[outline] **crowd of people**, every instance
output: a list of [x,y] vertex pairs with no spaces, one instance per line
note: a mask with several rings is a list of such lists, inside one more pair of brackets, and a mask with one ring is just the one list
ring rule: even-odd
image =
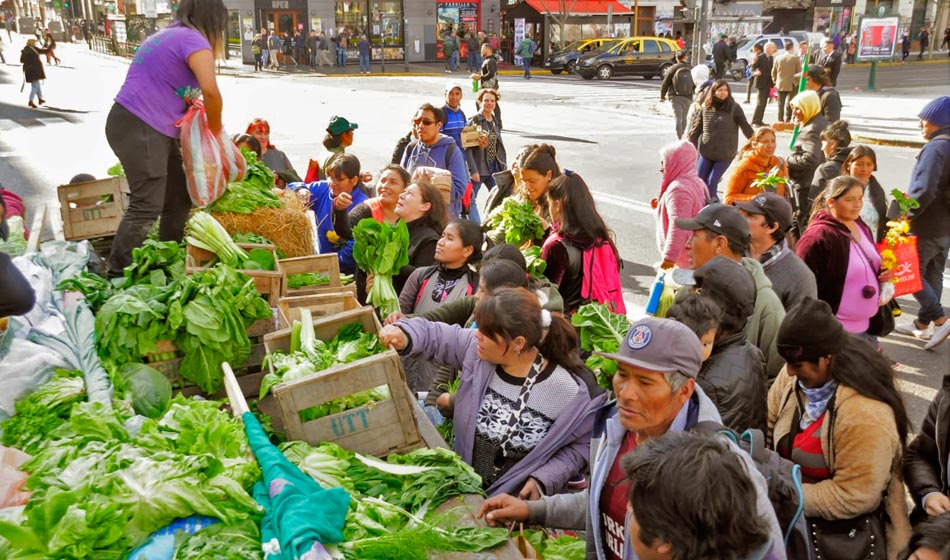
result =
[[[881,312],[880,287],[891,279],[875,244],[888,217],[872,148],[852,145],[846,123],[825,115],[830,88],[822,66],[808,66],[805,75],[817,85],[790,99],[790,117],[802,127],[795,151],[785,159],[776,155],[776,132],[767,126],[751,127],[725,80],[709,79],[683,139],[660,149],[660,189],[655,200],[659,265],[679,287],[667,316],[635,319],[613,352],[594,352],[617,365],[606,391],[586,364],[571,316],[592,301],[624,314],[619,248],[582,175],[565,167],[553,145],[532,143],[508,155],[490,43],[482,45],[485,57],[476,76],[485,87],[477,96],[477,113],[467,118],[461,106],[464,88],[450,82],[440,103],[422,103],[412,116],[410,133],[398,141],[391,165],[369,174],[358,159],[357,123],[337,115],[328,122],[324,144],[329,154],[314,180],[300,181],[288,157],[271,143],[269,123],[255,118],[235,142],[258,153],[279,178],[274,188],[294,191],[313,209],[320,253],[337,253],[341,271],[355,275],[361,303],[375,279],[353,259],[353,228],[362,220],[407,224],[409,262],[393,279],[401,310],[386,317],[378,338],[403,356],[409,387],[421,397],[431,420],[454,422],[454,450],[481,476],[487,497],[479,513],[491,524],[524,522],[585,531],[589,557],[601,560],[672,559],[899,558],[947,557],[950,538],[950,374],[915,437],[892,367],[880,348],[871,318]],[[106,137],[126,172],[131,197],[109,258],[108,275],[118,277],[159,217],[159,240],[181,241],[190,207],[175,123],[187,109],[175,92],[186,85],[202,90],[210,131],[220,133],[222,101],[213,62],[223,54],[227,12],[221,0],[181,0],[175,23],[146,41],[132,64],[107,120]],[[950,240],[950,96],[925,105],[918,116],[927,142],[918,155],[907,193],[920,204],[907,216],[918,244],[923,283],[916,322],[902,328],[936,348],[950,336],[950,325],[940,301]],[[542,274],[531,275],[521,247],[505,243],[505,231],[487,228],[509,197],[526,207],[542,225],[536,239],[528,240],[548,263]],[[748,431],[779,465],[797,465],[803,479],[797,496],[777,494],[763,460],[728,436]],[[791,525],[781,511],[796,498],[803,517]],[[718,203],[720,179],[735,164],[722,200]],[[475,196],[481,183],[492,190],[484,204]],[[462,142],[464,128],[478,132],[476,142]],[[676,71],[669,74],[675,96],[681,92]],[[908,513],[905,484],[915,502]],[[739,130],[750,140],[740,151]],[[755,184],[766,171],[774,180]]]

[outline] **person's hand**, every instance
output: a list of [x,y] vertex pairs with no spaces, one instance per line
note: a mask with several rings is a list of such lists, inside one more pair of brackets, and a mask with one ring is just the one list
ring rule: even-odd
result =
[[666,259],[661,263],[660,267],[661,269],[666,270],[670,269],[674,267],[676,263],[673,261]]
[[542,495],[539,484],[537,482],[534,478],[529,478],[519,493],[519,498],[526,500],[536,500],[540,499]]
[[475,80],[480,80],[480,75],[478,74],[474,74],[474,73],[470,75],[470,79],[474,81]]
[[379,331],[378,336],[380,342],[382,346],[387,348],[391,346],[398,351],[402,350],[408,345],[408,338],[404,331],[398,327],[389,324]]
[[894,273],[892,269],[882,269],[878,277],[878,280],[883,283],[889,282],[892,278]]
[[372,183],[374,177],[372,173],[373,172],[365,171],[361,173],[360,177],[362,182],[367,184]]
[[336,210],[347,210],[352,203],[352,196],[348,193],[343,192],[334,197],[333,201],[333,205]]
[[925,511],[931,516],[936,516],[950,511],[950,497],[944,494],[939,494],[935,493],[927,497]]
[[472,173],[471,175],[471,179],[473,183],[478,183],[480,180],[480,175],[477,173]]
[[488,499],[483,503],[478,512],[476,517],[480,519],[483,517],[489,526],[506,525],[515,522],[522,522],[527,521],[529,513],[528,505],[526,501],[514,497],[507,494],[502,494]]
[[385,318],[383,323],[385,327],[386,326],[391,325],[396,322],[406,317],[401,311],[395,311]]
[[365,290],[368,294],[371,290],[374,282],[374,275],[372,274],[367,274],[365,288]]
[[488,148],[489,140],[487,136],[480,136],[479,139],[479,147],[482,149]]
[[306,189],[300,189],[296,191],[297,196],[304,200],[309,202],[310,198],[310,192]]

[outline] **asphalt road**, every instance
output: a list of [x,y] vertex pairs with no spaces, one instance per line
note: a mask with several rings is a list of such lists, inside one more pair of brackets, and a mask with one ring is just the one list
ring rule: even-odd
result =
[[[561,165],[582,174],[594,193],[600,210],[614,232],[624,261],[623,283],[630,307],[642,309],[654,277],[653,264],[659,259],[654,240],[654,218],[648,204],[660,185],[658,149],[675,140],[672,118],[657,104],[659,81],[638,78],[588,82],[574,76],[538,75],[531,81],[505,75],[501,81],[504,139],[509,155],[525,144],[546,142],[556,147]],[[326,123],[335,114],[359,123],[353,150],[367,169],[376,170],[388,163],[395,141],[406,132],[415,109],[424,101],[440,104],[447,79],[470,88],[465,74],[433,77],[352,77],[324,79],[309,76],[262,73],[247,77],[222,76],[219,81],[225,99],[224,120],[226,130],[239,133],[254,116],[270,121],[273,141],[302,173],[310,157],[322,161],[326,155],[320,143]],[[0,65],[0,183],[21,194],[31,206],[55,201],[55,187],[81,171],[101,176],[116,160],[104,138],[104,124],[112,99],[123,81],[127,63],[95,55],[72,44],[57,50],[67,66],[48,68],[44,88],[50,108],[35,111],[25,107],[27,91],[20,93],[20,65]],[[884,342],[887,354],[898,361],[902,386],[915,424],[920,421],[942,375],[950,371],[950,343],[933,352],[923,352],[921,343],[902,336],[889,336]],[[917,150],[877,145],[879,168],[876,174],[886,189],[906,186]],[[895,103],[891,97],[868,97],[854,107],[854,118],[876,103],[908,122],[913,121],[917,105]],[[914,74],[945,64],[893,67]],[[473,95],[467,89],[462,107],[470,114],[475,111]],[[846,68],[842,84],[859,72],[861,68]],[[908,299],[905,307],[911,314],[917,304]],[[770,107],[765,120],[774,120],[774,109]],[[950,306],[950,288],[943,299]],[[930,80],[928,89],[940,84]],[[789,152],[781,146],[779,156]]]

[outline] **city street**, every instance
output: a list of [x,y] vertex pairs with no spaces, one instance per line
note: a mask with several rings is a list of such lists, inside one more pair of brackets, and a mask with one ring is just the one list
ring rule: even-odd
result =
[[[502,76],[500,87],[506,149],[511,156],[525,143],[550,143],[557,148],[559,163],[583,176],[593,191],[600,210],[614,231],[625,263],[622,273],[626,296],[634,310],[642,309],[654,277],[653,264],[658,260],[650,201],[660,185],[658,148],[676,139],[670,105],[658,106],[660,80],[633,78],[598,82],[540,72],[530,82],[511,75]],[[321,78],[306,74],[252,73],[249,67],[230,70],[218,80],[224,96],[224,122],[227,132],[238,133],[256,116],[270,121],[274,146],[285,151],[301,176],[310,157],[321,161],[327,156],[321,144],[327,122],[336,114],[359,124],[351,150],[371,172],[388,164],[394,145],[408,130],[415,109],[424,102],[443,105],[442,93],[448,79],[464,87],[463,107],[470,116],[475,111],[471,83],[464,72],[452,75]],[[125,76],[127,61],[92,53],[79,45],[63,43],[57,51],[65,65],[46,68],[48,78],[43,87],[48,108],[35,110],[26,107],[29,88],[21,90],[22,73],[17,62],[23,39],[3,43],[8,64],[0,66],[0,184],[20,194],[31,207],[55,202],[56,187],[80,172],[101,176],[117,161],[105,140],[104,123],[113,99]],[[881,66],[877,76],[878,93],[854,91],[867,85],[867,67],[846,67],[840,81],[844,116],[856,136],[899,144],[921,141],[915,115],[928,100],[945,93],[950,64],[936,63]],[[922,350],[923,342],[894,334],[883,341],[887,355],[898,361],[902,386],[916,427],[944,374],[950,372],[950,342],[929,353]],[[875,174],[886,191],[906,188],[918,149],[877,144],[878,168]],[[781,134],[777,155],[788,155],[789,134]],[[944,273],[944,305],[950,305],[950,274]],[[904,297],[905,319],[915,314],[916,302]],[[737,84],[734,96],[744,100],[745,83]],[[766,122],[775,121],[775,107],[768,107]],[[750,117],[754,105],[742,105]]]

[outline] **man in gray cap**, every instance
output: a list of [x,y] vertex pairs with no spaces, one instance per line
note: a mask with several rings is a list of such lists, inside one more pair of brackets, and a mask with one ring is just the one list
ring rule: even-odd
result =
[[716,256],[722,256],[743,267],[751,273],[756,285],[755,308],[746,330],[748,340],[761,350],[766,359],[766,370],[769,381],[776,377],[784,363],[777,351],[775,339],[785,313],[785,309],[762,266],[757,260],[747,257],[751,240],[748,222],[736,207],[715,203],[704,207],[693,219],[677,219],[675,225],[681,229],[694,231],[686,246],[694,271]]
[[750,200],[733,203],[747,220],[751,236],[750,257],[759,261],[772,285],[772,289],[780,298],[786,312],[806,297],[817,298],[816,280],[813,272],[789,247],[786,236],[792,225],[792,206],[780,194],[768,192],[757,196]]
[[[721,422],[715,406],[695,382],[703,361],[700,341],[688,327],[673,320],[646,317],[633,325],[616,353],[601,355],[618,361],[618,370],[613,379],[613,389],[618,399],[603,411],[595,422],[591,445],[591,474],[588,489],[581,493],[547,496],[535,501],[526,501],[504,494],[487,499],[478,513],[492,525],[526,521],[545,526],[586,530],[588,558],[603,560],[631,560],[637,558],[626,538],[628,484],[620,459],[643,441],[671,432],[691,431],[701,422]],[[742,460],[757,490],[755,509],[771,529],[772,552],[776,558],[785,558],[782,536],[767,494],[765,482],[747,455],[734,446],[730,446]]]

